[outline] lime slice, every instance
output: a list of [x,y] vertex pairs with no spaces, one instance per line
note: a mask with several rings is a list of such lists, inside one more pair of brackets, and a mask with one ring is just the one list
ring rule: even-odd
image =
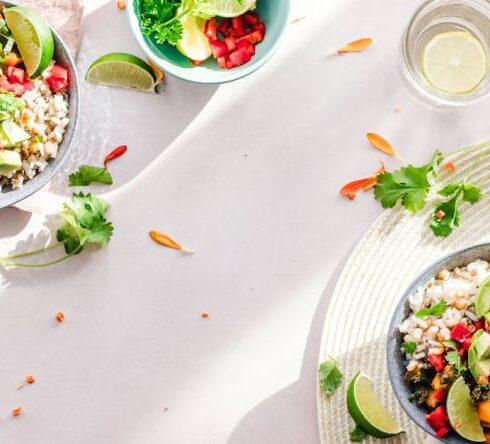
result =
[[[204,33],[206,20],[187,13],[181,20],[180,20],[183,28],[182,37],[176,46],[180,53],[193,60],[200,61],[204,61],[212,55],[212,52],[208,37]],[[177,16],[180,13],[178,9]]]
[[481,42],[470,33],[462,31],[455,31],[437,34],[424,48],[422,59],[422,71],[424,76],[429,83],[439,90],[455,94],[469,93],[477,87],[486,76],[488,68],[486,52]]
[[53,58],[54,50],[54,41],[52,33],[49,26],[35,10],[29,8],[17,6],[3,10],[6,22],[15,40],[21,56],[26,67],[28,75],[32,78],[38,77],[49,65]]
[[122,53],[111,53],[101,57],[91,64],[87,72],[86,79],[88,82],[102,85],[112,86],[147,92],[155,92],[155,86],[156,80],[154,72],[148,64],[141,59],[130,54]]
[[254,8],[257,0],[207,0],[199,9],[199,14],[206,18],[217,16],[224,17],[235,17],[241,15],[247,11]]
[[485,442],[485,438],[482,427],[475,408],[472,402],[469,389],[464,381],[463,377],[459,377],[452,385],[449,391],[447,399],[447,411],[450,423],[453,428],[459,435],[468,440],[474,442]]
[[479,317],[483,317],[486,313],[490,311],[490,275],[479,285],[479,291],[475,299],[475,314]]
[[384,438],[396,435],[403,432],[391,416],[378,399],[372,388],[370,379],[366,376],[359,372],[351,382],[348,389],[347,398],[348,410],[354,420],[358,426],[371,435],[380,438]]

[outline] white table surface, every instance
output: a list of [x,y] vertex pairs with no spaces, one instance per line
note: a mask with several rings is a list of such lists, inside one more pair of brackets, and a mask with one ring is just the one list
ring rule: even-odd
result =
[[[308,16],[291,27],[278,53],[263,69],[248,78],[222,87],[193,85],[171,78],[156,96],[83,85],[82,119],[75,154],[50,188],[55,203],[69,194],[65,175],[82,163],[98,163],[115,145],[129,144],[129,154],[110,165],[116,182],[111,188],[92,187],[111,201],[115,235],[108,248],[86,252],[58,266],[42,270],[0,272],[0,441],[4,444],[181,444],[318,443],[315,378],[322,325],[331,289],[351,248],[381,211],[370,195],[362,195],[353,203],[338,197],[337,190],[346,182],[375,172],[379,156],[366,142],[364,134],[369,130],[385,135],[406,158],[419,162],[426,159],[434,148],[459,147],[489,137],[489,102],[463,110],[435,111],[415,102],[401,83],[396,69],[399,35],[415,2],[404,0],[297,0],[292,17]],[[118,50],[141,54],[128,29],[125,15],[109,1],[88,2],[79,67],[81,74],[98,55]],[[46,237],[45,217],[8,209],[0,212],[0,254],[38,244]],[[196,251],[193,257],[159,247],[147,239],[150,228],[167,232]],[[365,35],[376,41],[368,51],[357,55],[327,56],[328,50]],[[14,390],[26,374],[34,375],[38,382],[20,391]],[[66,323],[58,326],[53,317],[59,309],[66,313]],[[11,409],[22,405],[25,414],[11,418]],[[208,320],[199,318],[202,311],[210,312]]]

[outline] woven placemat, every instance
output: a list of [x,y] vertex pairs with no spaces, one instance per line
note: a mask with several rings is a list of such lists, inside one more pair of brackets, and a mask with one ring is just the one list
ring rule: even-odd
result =
[[[347,411],[346,390],[348,383],[360,369],[371,377],[381,400],[407,433],[382,442],[397,443],[424,443],[425,433],[412,422],[399,406],[388,381],[385,353],[386,336],[392,314],[405,289],[421,271],[439,258],[450,252],[490,238],[490,201],[486,199],[473,206],[465,205],[461,215],[461,225],[446,239],[436,238],[427,226],[432,206],[428,205],[418,216],[410,216],[400,207],[385,211],[374,223],[357,246],[348,260],[333,293],[326,317],[320,354],[320,363],[327,354],[337,357],[345,379],[344,386],[329,398],[318,390],[318,408],[321,443],[336,444],[349,442],[349,431],[354,424]],[[440,180],[445,183],[462,180],[478,150],[453,158],[459,170],[451,175],[444,173]],[[490,160],[487,156],[470,176],[470,182],[476,184],[488,177],[490,170]],[[364,442],[381,442],[374,438],[369,438]],[[490,188],[485,184],[483,188],[487,194]]]

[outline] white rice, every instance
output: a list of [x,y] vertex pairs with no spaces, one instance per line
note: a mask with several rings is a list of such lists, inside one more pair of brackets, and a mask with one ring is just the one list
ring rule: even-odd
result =
[[[408,362],[407,367],[408,372],[417,368],[424,368],[429,365],[425,362],[426,356],[433,354],[440,354],[444,352],[443,342],[450,339],[450,331],[456,324],[461,323],[467,326],[477,320],[474,310],[474,300],[480,284],[490,273],[490,267],[488,262],[481,260],[477,260],[464,267],[455,269],[451,271],[442,270],[424,286],[419,288],[416,293],[409,298],[409,305],[412,311],[408,318],[403,321],[399,328],[400,332],[404,334],[403,339],[405,343],[412,342],[416,344],[416,351],[412,354],[406,354]],[[441,317],[426,316],[422,319],[416,317],[416,313],[422,309],[430,307],[442,300],[445,300],[448,307]]]
[[25,107],[21,112],[17,112],[14,119],[32,138],[40,137],[41,141],[29,140],[24,142],[14,150],[20,154],[22,161],[22,168],[11,173],[6,176],[0,176],[0,188],[11,185],[13,189],[21,188],[23,184],[45,169],[49,161],[57,156],[59,146],[63,139],[64,134],[69,123],[68,112],[68,98],[66,94],[54,94],[45,80],[51,74],[51,69],[55,62],[52,61],[50,67],[38,78],[33,81],[34,89],[25,92],[21,97],[25,102]]

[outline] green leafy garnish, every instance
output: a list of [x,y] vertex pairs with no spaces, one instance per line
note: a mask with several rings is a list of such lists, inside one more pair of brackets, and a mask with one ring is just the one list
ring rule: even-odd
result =
[[407,354],[412,354],[416,351],[417,345],[415,342],[404,342],[402,345],[403,348]]
[[428,192],[431,186],[428,178],[429,174],[437,175],[437,167],[442,160],[440,152],[436,152],[429,163],[421,167],[417,167],[410,165],[399,169],[391,173],[386,172],[378,176],[378,182],[375,187],[374,192],[375,197],[381,204],[385,208],[393,208],[399,200],[410,213],[415,213],[424,208]]
[[450,198],[445,201],[439,203],[434,209],[432,219],[430,226],[436,236],[446,237],[451,234],[454,228],[460,225],[460,215],[458,206],[463,202],[472,204],[478,201],[482,198],[482,194],[480,188],[474,185],[464,183],[458,184],[453,183],[447,185],[437,193],[441,195]]
[[357,425],[349,432],[350,441],[354,442],[358,442],[362,441],[368,437],[368,434],[361,428]]
[[457,350],[458,348],[458,347],[455,341],[451,340],[446,340],[448,341],[443,341],[442,345],[443,344],[446,348],[454,349],[452,350]]
[[421,318],[428,316],[430,316],[441,317],[444,312],[446,311],[447,307],[447,303],[445,300],[441,300],[436,304],[429,308],[424,308],[420,310],[416,313],[416,317]]
[[[64,220],[64,224],[57,232],[57,242],[50,244],[45,247],[39,249],[0,258],[0,264],[9,267],[42,267],[52,265],[60,262],[82,251],[84,247],[90,244],[105,246],[109,243],[113,233],[113,228],[112,223],[107,221],[105,216],[110,206],[105,200],[91,195],[92,194],[74,193],[70,201],[64,204],[64,210],[57,214]],[[60,246],[64,246],[66,255],[50,262],[37,264],[15,262],[18,258],[36,255]]]
[[453,365],[456,370],[460,373],[466,369],[466,367],[462,364],[460,355],[459,355],[458,351],[451,351],[446,354],[445,358],[448,364],[449,364]]
[[105,168],[86,165],[81,165],[77,171],[69,176],[69,186],[85,186],[89,185],[94,182],[96,182],[110,185],[114,182],[111,175]]
[[341,372],[338,368],[338,363],[336,359],[331,356],[327,356],[325,361],[321,363],[318,371],[319,375],[320,388],[324,391],[326,395],[331,396],[340,386],[342,382],[343,376]]
[[15,97],[12,93],[2,93],[0,96],[0,121],[8,120],[9,119],[13,119],[16,112],[23,110],[25,106],[25,102],[23,99]]

